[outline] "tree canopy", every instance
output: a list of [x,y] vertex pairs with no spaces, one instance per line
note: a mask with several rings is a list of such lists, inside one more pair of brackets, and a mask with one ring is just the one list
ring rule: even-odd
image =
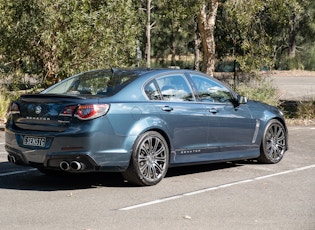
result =
[[[151,51],[146,54],[146,8],[147,0],[110,0],[106,1],[88,0],[70,0],[66,1],[58,0],[0,0],[0,75],[2,79],[10,76],[18,80],[26,74],[37,78],[49,85],[70,75],[89,69],[115,67],[124,67],[145,64],[145,61],[139,61],[140,53],[150,55],[155,66],[162,67],[173,65],[189,68],[199,68],[198,62],[201,63],[200,68],[206,72],[207,65],[211,62],[211,68],[218,68],[218,64],[236,60],[244,71],[260,70],[264,68],[271,69],[290,69],[294,68],[315,70],[315,4],[313,0],[177,0],[151,0]],[[202,17],[209,18],[214,13],[213,9],[214,3],[216,7],[215,17],[212,26],[207,30],[203,30]],[[211,45],[213,52],[210,54],[205,42]],[[197,57],[200,50],[203,55],[203,62]]]
[[85,70],[93,68],[103,68],[113,66],[126,66],[131,65],[134,61],[136,50],[136,41],[139,36],[139,25],[137,19],[137,11],[130,0],[101,1],[83,0],[79,1],[75,0],[64,1],[60,0],[49,1],[45,0],[0,0],[0,9],[1,17],[5,22],[0,25],[1,37],[0,43],[1,51],[1,60],[8,68],[15,69],[18,67],[24,68],[24,71],[32,72],[34,67],[48,82],[48,84],[72,74]]

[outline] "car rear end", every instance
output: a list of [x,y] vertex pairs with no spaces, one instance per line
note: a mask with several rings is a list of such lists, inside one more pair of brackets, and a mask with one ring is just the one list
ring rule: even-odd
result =
[[[62,170],[72,172],[109,171],[122,171],[128,166],[130,158],[129,154],[125,147],[125,137],[116,135],[106,115],[110,109],[109,97],[123,88],[122,83],[125,83],[129,78],[125,76],[122,78],[116,77],[112,79],[112,73],[107,71],[92,71],[83,74],[77,77],[72,77],[67,80],[48,89],[39,94],[31,95],[23,95],[17,100],[11,103],[8,110],[8,116],[5,133],[5,147],[8,154],[8,160],[13,163],[23,165],[29,165],[40,169],[57,170]],[[115,87],[118,89],[115,93]]]
[[102,138],[114,136],[110,125],[105,116],[109,108],[109,104],[99,104],[97,98],[89,99],[72,96],[40,95],[26,95],[21,97],[10,105],[8,120],[6,126],[5,138],[9,161],[17,164],[33,166],[39,168],[47,167],[53,169],[60,169],[68,171],[93,171],[98,170],[102,162],[97,162],[97,155],[101,148],[106,148],[109,146],[100,146],[100,141],[102,144]]

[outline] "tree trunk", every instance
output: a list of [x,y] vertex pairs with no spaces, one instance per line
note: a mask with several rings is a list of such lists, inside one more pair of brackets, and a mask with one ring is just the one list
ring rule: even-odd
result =
[[203,52],[203,58],[202,71],[206,73],[206,74],[213,75],[215,67],[215,49],[214,30],[217,12],[218,7],[220,2],[220,0],[208,0],[208,8],[206,3],[201,5],[199,13],[197,17],[198,23],[198,28],[201,36]]
[[194,42],[194,69],[199,71],[200,69],[200,46],[201,42],[200,38],[200,34],[198,30],[197,20],[196,22],[195,20],[195,25]]
[[173,40],[170,50],[171,50],[171,66],[175,66],[176,64],[176,43],[174,37],[175,36],[172,36],[172,40]]
[[291,18],[290,30],[289,35],[289,58],[293,58],[295,57],[296,45],[296,17],[294,13]]
[[147,7],[146,11],[147,15],[146,30],[146,36],[147,40],[146,45],[146,67],[149,68],[151,67],[151,61],[150,57],[151,49],[151,40],[150,42],[151,34],[151,21],[150,23],[151,17],[151,1],[153,0],[147,0]]

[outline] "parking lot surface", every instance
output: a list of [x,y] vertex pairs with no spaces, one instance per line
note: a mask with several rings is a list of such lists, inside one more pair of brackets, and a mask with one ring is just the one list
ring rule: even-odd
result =
[[13,165],[7,162],[4,147],[4,133],[0,131],[0,223],[1,229],[87,229],[93,230],[100,229],[204,229],[301,229],[311,230],[315,229],[315,158],[314,151],[315,127],[290,126],[289,131],[289,150],[279,164],[272,165],[260,164],[248,161],[231,162],[170,169],[165,179],[156,186],[148,187],[134,187],[124,181],[120,174],[106,173],[79,175],[59,178],[46,176],[31,168]]
[[279,90],[279,96],[281,100],[305,101],[311,100],[315,100],[315,76],[311,76],[299,75],[298,74],[294,76],[286,76],[276,77],[274,76],[270,77],[274,86],[276,86]]

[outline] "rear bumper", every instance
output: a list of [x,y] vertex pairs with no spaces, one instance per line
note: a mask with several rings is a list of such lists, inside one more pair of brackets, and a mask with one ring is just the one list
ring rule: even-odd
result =
[[15,132],[12,130],[6,129],[5,136],[5,148],[9,155],[8,160],[16,164],[30,166],[37,168],[45,168],[55,170],[62,170],[61,163],[65,162],[70,165],[73,162],[77,163],[77,167],[73,164],[74,168],[70,167],[67,171],[74,172],[86,172],[103,171],[112,172],[125,171],[129,165],[130,157],[130,152],[125,149],[132,149],[129,147],[125,147],[125,138],[105,134],[101,132],[87,133],[78,133],[75,135],[68,135],[64,133],[58,133],[54,135],[51,133],[46,134],[42,133],[36,133],[31,135],[38,136],[43,136],[47,139],[51,139],[51,143],[45,147],[41,148],[37,147],[23,146],[21,141],[21,137],[25,133]]
[[[47,168],[57,170],[61,170],[77,172],[81,171],[87,172],[100,171],[100,166],[87,154],[76,154],[56,155],[47,155],[45,159],[42,163],[40,162],[33,162],[28,160],[24,154],[20,151],[11,147],[5,146],[5,148],[8,153],[8,160],[12,163],[19,165],[24,165],[31,166],[37,168]],[[80,163],[80,167],[76,166],[70,167],[73,162],[73,166],[76,161],[79,165]],[[63,168],[62,163],[68,164],[69,168]]]
[[[53,170],[60,170],[77,173],[84,172],[94,172],[98,171],[111,172],[118,172],[125,171],[129,165],[129,161],[120,161],[119,163],[115,162],[113,163],[107,162],[107,164],[102,165],[97,162],[87,153],[77,153],[47,154],[43,162],[39,162],[29,161],[25,155],[19,150],[12,148],[6,145],[5,148],[8,153],[8,161],[15,164],[19,165],[30,166],[36,168],[45,168]],[[69,165],[66,167],[63,165]]]

